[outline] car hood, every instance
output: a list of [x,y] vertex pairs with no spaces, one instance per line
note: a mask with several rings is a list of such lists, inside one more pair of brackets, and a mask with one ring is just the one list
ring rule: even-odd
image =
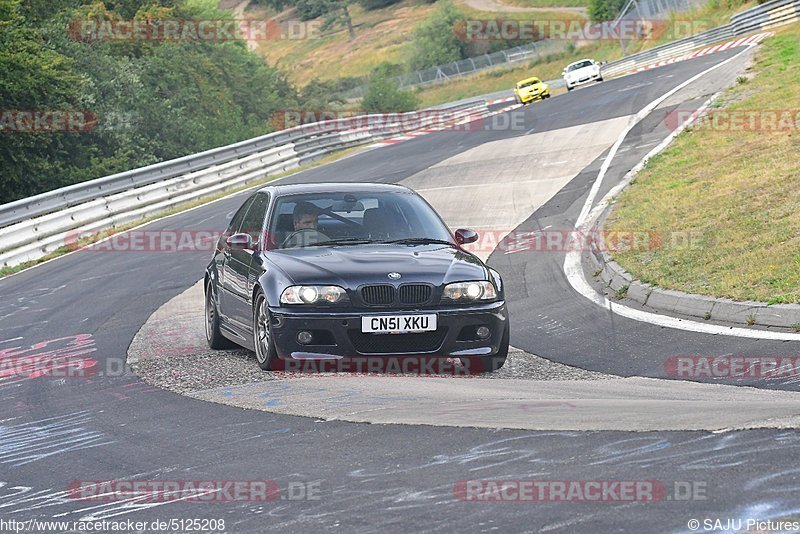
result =
[[[423,282],[439,285],[455,281],[488,280],[488,272],[483,263],[473,255],[457,248],[444,245],[423,245],[419,246],[397,245],[356,245],[358,246],[314,247],[275,251],[268,253],[268,260],[279,269],[295,284],[331,284],[351,288],[370,283],[392,283]],[[388,277],[388,273],[399,273],[402,277],[394,281]]]

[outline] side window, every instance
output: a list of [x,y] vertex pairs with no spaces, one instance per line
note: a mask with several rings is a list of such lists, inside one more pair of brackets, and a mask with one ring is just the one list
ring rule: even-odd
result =
[[259,242],[263,242],[262,233],[267,209],[269,202],[269,195],[264,193],[257,193],[254,198],[249,208],[239,231],[243,233],[247,233],[251,235],[254,241]]
[[250,197],[237,211],[232,218],[227,230],[226,233],[229,236],[238,232],[247,211],[254,199],[254,197]]

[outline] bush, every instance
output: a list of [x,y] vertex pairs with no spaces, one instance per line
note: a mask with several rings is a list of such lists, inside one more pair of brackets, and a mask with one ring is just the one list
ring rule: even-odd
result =
[[383,75],[375,75],[371,80],[361,104],[363,110],[369,112],[386,112],[409,111],[416,109],[419,105],[419,99],[413,92],[399,89],[395,80]]

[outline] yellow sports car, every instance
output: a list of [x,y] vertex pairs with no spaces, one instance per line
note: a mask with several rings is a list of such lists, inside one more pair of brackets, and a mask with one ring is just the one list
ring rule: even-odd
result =
[[516,102],[520,104],[528,104],[531,102],[538,100],[542,100],[550,97],[550,91],[548,85],[543,82],[537,77],[531,77],[517,82],[514,92]]

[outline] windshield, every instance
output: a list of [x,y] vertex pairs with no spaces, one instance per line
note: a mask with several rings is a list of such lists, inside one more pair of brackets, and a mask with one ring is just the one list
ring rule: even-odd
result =
[[271,219],[269,229],[271,248],[283,249],[303,247],[373,243],[382,243],[399,240],[414,239],[453,242],[449,230],[432,208],[419,195],[403,192],[356,192],[352,193],[322,193],[291,195],[278,198]]
[[516,85],[519,89],[527,87],[540,83],[540,79],[534,78],[524,82],[520,82]]
[[569,72],[580,69],[586,67],[592,66],[592,62],[588,60],[584,61],[582,61],[571,65],[567,68],[567,72]]

